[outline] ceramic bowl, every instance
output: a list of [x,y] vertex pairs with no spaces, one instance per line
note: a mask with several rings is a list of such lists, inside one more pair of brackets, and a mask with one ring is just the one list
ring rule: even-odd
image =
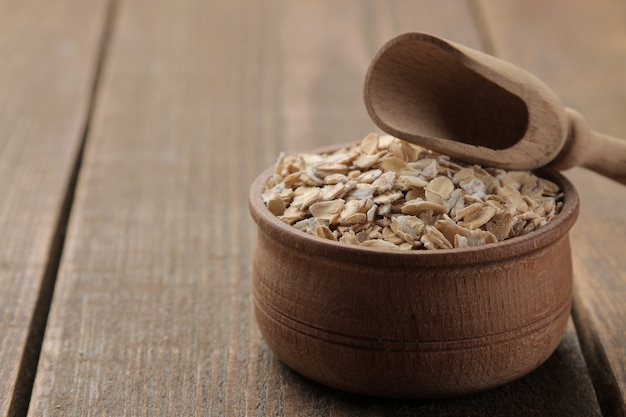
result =
[[430,398],[456,396],[494,388],[523,376],[539,366],[553,353],[563,336],[570,312],[572,292],[572,266],[569,232],[578,215],[578,195],[572,184],[563,176],[550,169],[538,174],[557,183],[565,193],[562,211],[548,224],[526,235],[482,247],[431,251],[400,251],[358,247],[322,239],[302,232],[280,221],[264,205],[261,195],[273,168],[269,168],[255,180],[250,190],[249,208],[258,230],[252,269],[253,299],[257,323],[264,338],[277,357],[295,371],[320,383],[355,393],[394,398]]

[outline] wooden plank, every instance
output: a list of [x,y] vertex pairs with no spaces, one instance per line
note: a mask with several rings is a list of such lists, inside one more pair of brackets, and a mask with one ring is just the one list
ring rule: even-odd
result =
[[2,239],[0,257],[0,416],[24,414],[27,406],[55,276],[62,235],[62,230],[71,179],[87,121],[92,85],[96,71],[107,1],[60,0],[56,2],[34,1],[0,2],[0,235]]
[[[556,91],[566,105],[576,109],[586,116],[593,128],[626,139],[626,119],[623,112],[626,107],[626,3],[617,0],[593,3],[580,0],[567,2],[526,2],[520,1],[484,2],[483,7],[488,25],[493,35],[496,51],[502,56],[535,73]],[[590,367],[603,410],[607,415],[626,416],[626,256],[626,237],[622,231],[626,222],[626,189],[620,185],[583,169],[573,169],[567,173],[578,189],[581,196],[581,215],[572,232],[573,253],[576,275],[575,316],[586,358]],[[553,27],[558,20],[558,31]]]
[[95,415],[337,415],[532,415],[599,415],[573,327],[548,363],[527,377],[504,388],[477,396],[445,401],[391,401],[355,396],[326,388],[298,376],[276,360],[259,335],[251,310],[250,266],[256,230],[247,213],[247,192],[252,179],[275,159],[279,151],[292,152],[339,142],[356,141],[372,129],[361,99],[362,82],[369,59],[382,42],[400,31],[417,30],[432,32],[479,48],[480,42],[468,3],[398,2],[365,4],[357,1],[284,2],[139,0],[120,4],[81,175],[31,403],[29,415],[81,416],[91,412]]

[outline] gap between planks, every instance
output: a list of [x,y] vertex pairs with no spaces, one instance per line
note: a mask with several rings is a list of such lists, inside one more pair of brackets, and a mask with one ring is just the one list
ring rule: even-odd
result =
[[469,0],[469,11],[475,23],[480,42],[485,53],[495,56],[498,55],[493,38],[493,36],[488,24],[488,20],[485,14],[483,4],[478,0]]
[[66,230],[70,217],[83,159],[84,151],[89,134],[103,67],[106,60],[107,54],[116,14],[118,0],[109,0],[106,9],[105,20],[96,59],[96,64],[87,105],[87,114],[67,186],[63,194],[62,205],[55,227],[53,236],[49,251],[40,289],[25,344],[23,355],[20,362],[15,388],[12,394],[8,413],[9,417],[21,417],[27,415],[49,313],[53,297],[56,280],[64,248]]
[[624,407],[624,401],[621,397],[618,382],[616,376],[613,372],[607,354],[599,340],[591,319],[585,309],[585,304],[581,299],[579,294],[575,293],[572,308],[572,319],[577,332],[584,360],[592,382],[599,405],[603,415],[607,416],[622,417],[626,416],[626,410]]

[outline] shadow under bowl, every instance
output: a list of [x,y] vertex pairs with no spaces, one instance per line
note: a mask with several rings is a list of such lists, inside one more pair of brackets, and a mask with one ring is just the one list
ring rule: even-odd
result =
[[538,367],[553,353],[563,336],[570,312],[572,293],[572,266],[569,231],[577,219],[579,200],[574,186],[558,172],[546,168],[537,174],[558,184],[565,195],[561,212],[549,223],[528,234],[493,244],[465,249],[398,251],[352,246],[312,236],[282,222],[267,209],[260,197],[273,170],[269,168],[255,180],[249,193],[249,210],[258,227],[252,270],[253,297],[256,319],[263,337],[280,360],[302,375],[329,386],[356,393],[393,398],[432,398],[456,396],[487,390],[515,380]]

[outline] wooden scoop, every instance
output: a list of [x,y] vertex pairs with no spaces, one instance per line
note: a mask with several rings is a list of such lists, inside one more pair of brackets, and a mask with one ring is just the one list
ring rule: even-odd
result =
[[406,33],[391,40],[382,47],[371,63],[365,80],[364,95],[366,107],[375,124],[389,134],[463,161],[511,169],[534,169],[548,164],[557,169],[565,169],[581,165],[626,185],[626,141],[591,131],[582,115],[574,110],[565,108],[553,91],[533,75],[507,62],[459,44],[422,33]]

